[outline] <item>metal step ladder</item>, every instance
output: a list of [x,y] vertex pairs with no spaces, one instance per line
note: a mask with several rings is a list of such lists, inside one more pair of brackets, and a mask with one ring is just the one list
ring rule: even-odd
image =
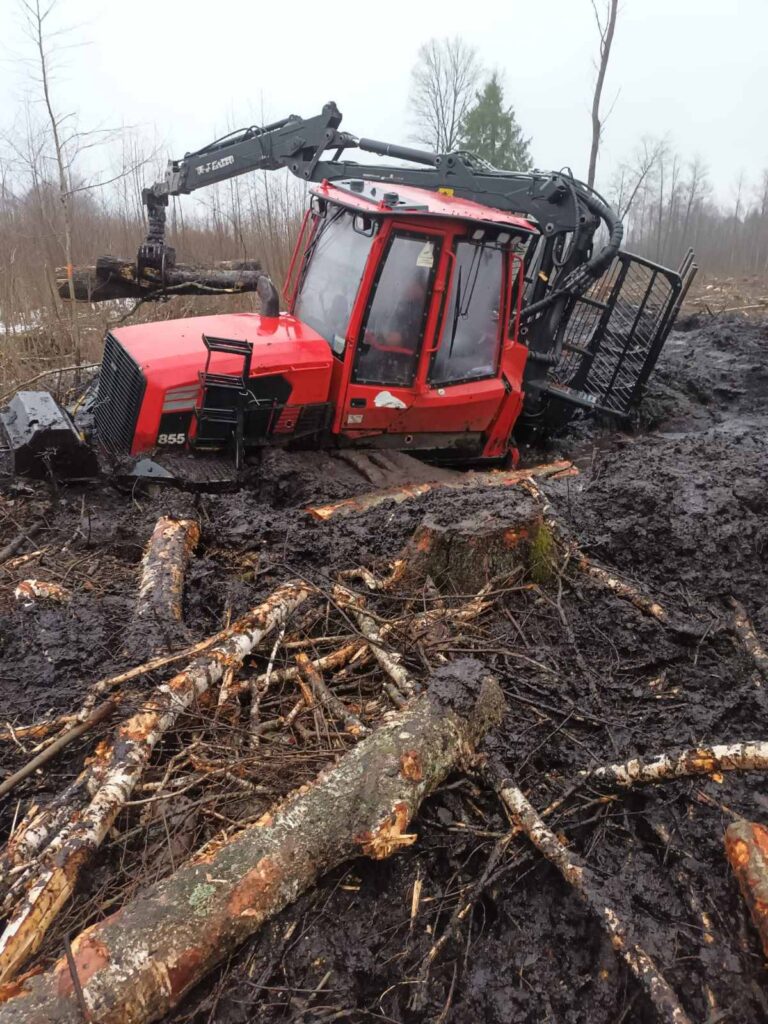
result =
[[[199,374],[201,389],[199,404],[194,409],[197,426],[195,440],[195,447],[215,447],[226,443],[230,438],[234,439],[235,469],[240,470],[243,460],[245,411],[249,395],[248,388],[253,350],[252,342],[243,340],[212,337],[203,334],[202,338],[207,350],[205,367]],[[212,359],[217,353],[242,358],[242,367],[240,373],[226,373],[216,372],[211,369]]]

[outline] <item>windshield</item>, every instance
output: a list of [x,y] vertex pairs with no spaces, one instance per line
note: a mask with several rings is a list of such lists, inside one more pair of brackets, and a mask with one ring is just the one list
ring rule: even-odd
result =
[[342,209],[330,207],[326,220],[321,225],[310,246],[309,261],[302,279],[294,309],[295,315],[325,338],[337,354],[342,355],[350,316],[374,235],[357,232],[353,227],[353,214]]

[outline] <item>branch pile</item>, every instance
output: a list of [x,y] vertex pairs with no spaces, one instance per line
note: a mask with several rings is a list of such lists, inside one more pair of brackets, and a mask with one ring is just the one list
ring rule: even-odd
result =
[[[507,811],[508,829],[484,832],[495,839],[487,864],[448,917],[436,917],[431,949],[412,986],[413,1009],[422,1006],[431,975],[493,881],[525,857],[544,858],[572,890],[637,984],[657,1020],[677,1024],[695,1019],[666,964],[639,938],[631,909],[566,833],[573,810],[621,801],[629,789],[768,769],[768,742],[715,743],[604,764],[586,758],[569,774],[537,771],[508,746],[506,765],[487,755],[482,744],[503,718],[526,706],[548,727],[552,702],[565,701],[560,675],[527,640],[528,621],[547,608],[559,623],[578,670],[593,680],[562,602],[565,589],[593,588],[663,634],[707,636],[709,622],[681,618],[642,586],[592,562],[562,530],[529,473],[517,498],[504,499],[505,519],[482,507],[488,492],[478,485],[462,507],[482,509],[470,522],[426,517],[394,564],[356,568],[308,582],[298,577],[277,585],[244,616],[190,649],[159,657],[92,685],[82,705],[55,721],[9,732],[9,739],[43,739],[36,757],[4,787],[25,785],[87,727],[101,734],[75,779],[41,806],[34,798],[20,813],[0,858],[2,911],[7,921],[0,942],[0,1022],[151,1022],[165,1016],[202,977],[334,866],[359,856],[382,859],[416,844],[421,826],[412,824],[423,800],[453,772],[485,780],[479,799]],[[197,522],[162,518],[147,542],[134,615],[172,625],[183,620],[184,572],[201,536]],[[727,830],[726,852],[765,944],[766,926],[768,832],[756,823],[738,821]],[[743,608],[738,605],[730,631],[760,671],[764,652]],[[538,701],[515,688],[515,667],[532,666],[546,682]],[[561,731],[574,719],[593,728],[602,721],[584,707],[573,705],[555,727]],[[498,620],[509,620],[521,642],[502,647]],[[558,795],[539,812],[536,786],[555,787]],[[524,629],[511,610],[515,599],[528,602]],[[89,889],[86,873],[97,866],[107,883]],[[419,914],[421,880],[413,889],[411,927]],[[85,898],[70,899],[80,884]],[[509,480],[490,485],[497,494]]]

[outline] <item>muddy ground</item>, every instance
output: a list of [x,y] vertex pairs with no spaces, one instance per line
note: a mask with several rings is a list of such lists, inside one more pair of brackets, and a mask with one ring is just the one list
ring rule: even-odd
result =
[[[594,560],[635,582],[674,612],[704,626],[699,639],[675,633],[571,570],[535,591],[511,587],[476,628],[443,644],[439,652],[454,658],[470,652],[496,670],[508,698],[508,715],[488,744],[540,810],[561,794],[579,769],[693,744],[768,738],[766,693],[743,649],[725,628],[731,595],[743,602],[765,643],[768,632],[768,323],[707,316],[685,322],[671,335],[634,429],[580,424],[524,459],[575,458],[582,475],[542,485],[559,518]],[[424,984],[423,958],[485,866],[507,823],[495,799],[477,780],[457,776],[426,803],[414,825],[420,841],[387,862],[352,862],[299,899],[184,1003],[173,1022],[391,1021],[637,1024],[656,1019],[644,995],[616,958],[603,932],[557,873],[522,840],[508,846],[470,917],[442,952]],[[325,455],[272,456],[265,461],[260,487],[231,496],[140,495],[113,491],[6,487],[2,500],[1,545],[40,516],[47,524],[37,541],[44,555],[0,581],[0,696],[3,720],[21,724],[77,708],[92,680],[142,660],[147,650],[201,639],[253,605],[283,579],[300,574],[325,587],[335,571],[359,565],[382,566],[395,557],[427,513],[465,517],[481,504],[503,516],[512,499],[504,492],[441,492],[322,523],[305,514],[306,504],[371,489],[347,465]],[[579,789],[550,820],[553,827],[599,872],[694,1021],[746,1023],[768,1019],[768,979],[762,954],[723,853],[723,831],[736,816],[768,822],[764,778],[733,774],[663,784],[608,798],[592,787]],[[201,516],[204,539],[187,581],[184,628],[178,636],[152,635],[132,624],[138,560],[158,514],[191,509]],[[0,810],[6,835],[21,799],[44,801],[74,775],[93,741],[82,741],[45,773],[21,786]],[[112,843],[84,882],[66,927],[81,926],[99,914],[119,845]],[[74,591],[71,605],[23,609],[12,600],[13,581],[30,575],[57,580]],[[265,774],[276,794],[313,774],[329,757],[307,755],[298,775]],[[154,878],[172,869],[173,856],[151,860],[145,846],[128,848]],[[399,642],[413,671],[424,675],[430,658],[404,635]],[[3,742],[2,768],[13,771],[29,755]],[[403,594],[381,599],[377,611],[386,617]],[[411,914],[415,880],[422,886],[418,910]]]

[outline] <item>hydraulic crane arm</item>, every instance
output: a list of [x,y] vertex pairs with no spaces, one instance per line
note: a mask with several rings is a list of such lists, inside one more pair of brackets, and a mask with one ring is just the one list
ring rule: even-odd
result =
[[[551,304],[556,297],[579,293],[604,271],[618,251],[624,229],[616,213],[590,188],[564,171],[524,173],[494,169],[466,152],[440,154],[353,136],[338,129],[343,117],[334,103],[325,104],[320,115],[308,119],[292,116],[262,127],[253,127],[230,134],[170,164],[164,179],[142,193],[148,212],[148,238],[139,251],[139,264],[159,268],[173,263],[174,251],[165,244],[165,210],[169,196],[185,194],[254,170],[273,170],[285,167],[307,182],[360,178],[397,185],[410,185],[430,190],[451,189],[455,196],[535,219],[545,238],[562,247],[566,236],[572,236],[567,263],[561,263],[560,284],[525,309],[528,316]],[[357,163],[342,157],[351,148],[419,165],[407,166]],[[596,254],[592,252],[592,240],[601,222],[608,230],[608,240]],[[323,156],[333,150],[330,160]]]

